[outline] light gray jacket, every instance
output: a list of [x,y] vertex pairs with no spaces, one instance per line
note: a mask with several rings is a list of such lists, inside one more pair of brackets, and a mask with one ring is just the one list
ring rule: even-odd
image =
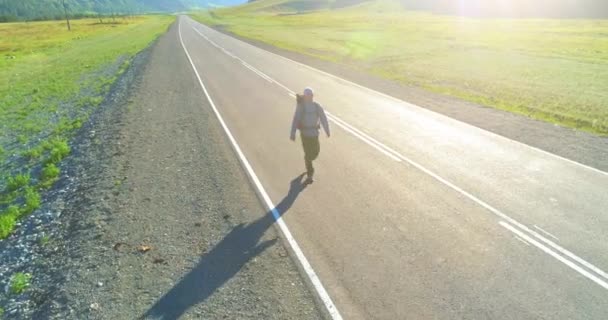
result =
[[301,133],[304,137],[315,137],[319,135],[320,126],[322,126],[325,132],[329,137],[330,131],[326,115],[322,107],[317,102],[312,102],[310,103],[305,103],[297,104],[292,123],[291,132],[291,137],[295,137],[296,130],[299,129]]

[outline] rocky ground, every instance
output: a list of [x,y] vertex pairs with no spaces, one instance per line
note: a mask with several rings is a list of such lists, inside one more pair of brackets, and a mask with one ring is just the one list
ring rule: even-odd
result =
[[[173,52],[175,37],[162,36],[153,46],[137,56],[129,69],[115,85],[110,95],[72,142],[73,153],[63,165],[61,181],[45,195],[44,206],[22,222],[16,233],[0,243],[0,284],[4,290],[0,295],[0,306],[5,309],[5,319],[174,319],[178,318],[233,319],[315,319],[321,317],[313,298],[273,227],[269,214],[260,204],[214,116],[202,96],[186,58]],[[8,288],[9,278],[18,271],[31,274],[31,286],[22,294],[13,294]]]

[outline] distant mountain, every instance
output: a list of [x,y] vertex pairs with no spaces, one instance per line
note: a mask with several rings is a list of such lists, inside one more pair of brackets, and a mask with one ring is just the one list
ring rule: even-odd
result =
[[200,8],[217,7],[230,6],[239,5],[247,2],[247,0],[180,0],[184,5],[189,8]]
[[[174,12],[183,11],[193,8],[201,8],[223,6],[227,6],[245,3],[247,0],[64,0],[69,11],[73,15],[94,14],[99,13],[103,14],[118,13],[168,12]],[[0,0],[0,21],[13,20],[36,19],[52,19],[61,17],[63,14],[62,0]]]

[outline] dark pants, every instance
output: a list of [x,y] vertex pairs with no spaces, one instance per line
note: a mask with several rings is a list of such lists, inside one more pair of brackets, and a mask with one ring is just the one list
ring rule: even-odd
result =
[[314,160],[318,157],[320,150],[319,137],[315,136],[311,137],[301,136],[302,143],[305,155],[305,163],[307,174],[310,178],[314,174],[314,170],[312,162]]

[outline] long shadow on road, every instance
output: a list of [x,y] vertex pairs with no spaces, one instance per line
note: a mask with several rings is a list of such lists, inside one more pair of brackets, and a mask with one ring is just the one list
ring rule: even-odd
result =
[[[201,257],[199,263],[168,292],[155,303],[141,318],[146,319],[177,319],[181,316],[191,307],[203,302],[227,281],[237,274],[246,263],[277,241],[276,239],[259,242],[265,232],[276,220],[271,209],[261,218],[247,225],[241,224],[236,226],[210,251]],[[291,207],[298,196],[307,187],[302,182],[303,174],[291,181],[289,192],[274,208],[281,217]]]

